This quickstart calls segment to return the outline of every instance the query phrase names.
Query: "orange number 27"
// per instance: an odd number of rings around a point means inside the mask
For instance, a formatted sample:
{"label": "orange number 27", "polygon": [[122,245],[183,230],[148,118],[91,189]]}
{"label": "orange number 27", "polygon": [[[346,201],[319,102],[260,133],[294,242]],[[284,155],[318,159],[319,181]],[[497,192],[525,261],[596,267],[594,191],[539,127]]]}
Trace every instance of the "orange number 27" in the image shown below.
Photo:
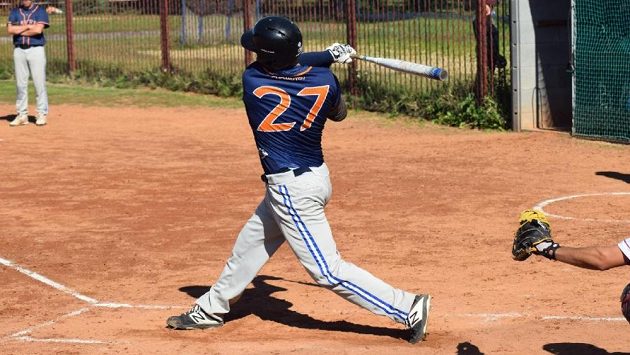
{"label": "orange number 27", "polygon": [[[280,101],[262,121],[257,128],[258,131],[265,132],[280,132],[290,130],[295,124],[295,122],[285,123],[275,123],[275,120],[287,110],[291,104],[291,97],[286,91],[280,88],[272,86],[260,86],[252,92],[256,97],[261,98],[266,95],[272,94],[279,97]],[[301,132],[311,127],[312,124],[321,109],[329,91],[329,85],[324,86],[308,87],[303,88],[297,95],[300,96],[316,96],[315,101],[300,128]]]}

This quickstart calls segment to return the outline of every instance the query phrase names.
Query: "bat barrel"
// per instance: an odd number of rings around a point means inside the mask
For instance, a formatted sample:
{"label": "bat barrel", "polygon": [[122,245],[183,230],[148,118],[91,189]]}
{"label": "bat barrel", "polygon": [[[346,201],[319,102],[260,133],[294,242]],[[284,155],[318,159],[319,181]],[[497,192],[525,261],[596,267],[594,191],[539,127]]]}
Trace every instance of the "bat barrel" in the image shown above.
{"label": "bat barrel", "polygon": [[442,81],[448,79],[448,71],[444,69],[435,67],[437,68],[435,68],[434,67],[429,76],[434,79]]}
{"label": "bat barrel", "polygon": [[359,59],[398,71],[419,75],[432,79],[442,81],[446,80],[448,77],[448,73],[445,69],[401,60],[397,59],[389,58],[372,57],[363,55],[354,55],[353,58]]}

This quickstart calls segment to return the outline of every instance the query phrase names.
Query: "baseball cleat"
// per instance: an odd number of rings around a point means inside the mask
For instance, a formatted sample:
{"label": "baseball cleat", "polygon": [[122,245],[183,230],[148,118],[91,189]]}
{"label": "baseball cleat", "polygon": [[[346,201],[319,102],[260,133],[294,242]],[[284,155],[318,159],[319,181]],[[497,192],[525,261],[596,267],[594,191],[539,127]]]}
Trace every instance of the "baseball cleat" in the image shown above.
{"label": "baseball cleat", "polygon": [[12,126],[28,125],[29,123],[28,116],[25,114],[19,114],[21,115],[17,115],[15,119],[11,121],[9,125]]}
{"label": "baseball cleat", "polygon": [[39,126],[42,126],[47,124],[47,116],[42,114],[40,114],[39,116],[38,114],[35,124]]}
{"label": "baseball cleat", "polygon": [[416,343],[425,339],[427,334],[428,313],[429,314],[431,295],[417,295],[407,317],[406,324],[410,331],[409,343]]}
{"label": "baseball cleat", "polygon": [[167,327],[174,329],[181,330],[204,329],[223,326],[223,322],[222,318],[216,315],[207,313],[201,309],[199,305],[195,304],[189,311],[178,316],[172,316],[167,319]]}

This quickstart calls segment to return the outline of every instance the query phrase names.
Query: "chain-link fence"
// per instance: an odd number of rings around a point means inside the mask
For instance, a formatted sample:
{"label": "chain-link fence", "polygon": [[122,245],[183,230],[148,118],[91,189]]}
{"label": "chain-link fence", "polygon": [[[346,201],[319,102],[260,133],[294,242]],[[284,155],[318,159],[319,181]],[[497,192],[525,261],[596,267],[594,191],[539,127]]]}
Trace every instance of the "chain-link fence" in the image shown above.
{"label": "chain-link fence", "polygon": [[[500,85],[505,86],[509,77],[504,60],[509,57],[509,3],[499,2],[487,19],[487,31],[481,30],[475,19],[478,13],[485,13],[485,3],[479,4],[474,0],[296,0],[292,1],[270,0],[50,0],[39,5],[59,7],[64,13],[50,15],[50,27],[45,32],[47,40],[48,71],[52,73],[66,73],[70,71],[83,76],[131,75],[163,69],[179,74],[238,79],[247,61],[253,59],[240,46],[240,36],[245,27],[251,27],[259,17],[271,15],[287,16],[299,24],[303,34],[306,51],[318,51],[335,42],[350,42],[361,54],[400,59],[444,67],[450,72],[450,85],[478,85],[489,83],[484,89],[491,93]],[[335,72],[354,94],[360,94],[366,90],[397,90],[410,93],[427,92],[445,85],[419,77],[395,72],[363,62],[357,62],[350,66],[334,66]],[[4,37],[0,52],[0,66],[9,73],[12,69],[12,48],[9,37]],[[9,6],[3,6],[0,10],[6,16]],[[477,43],[484,43],[479,51]]]}

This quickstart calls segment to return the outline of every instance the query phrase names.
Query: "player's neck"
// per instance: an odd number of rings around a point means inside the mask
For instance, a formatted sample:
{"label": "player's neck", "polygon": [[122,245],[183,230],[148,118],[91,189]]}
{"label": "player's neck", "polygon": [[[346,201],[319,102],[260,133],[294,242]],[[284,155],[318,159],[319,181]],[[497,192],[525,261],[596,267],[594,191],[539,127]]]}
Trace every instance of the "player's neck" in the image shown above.
{"label": "player's neck", "polygon": [[282,68],[271,68],[270,66],[263,64],[265,63],[258,62],[267,72],[274,73],[279,73],[294,69],[295,68],[299,66],[301,65],[298,63]]}

